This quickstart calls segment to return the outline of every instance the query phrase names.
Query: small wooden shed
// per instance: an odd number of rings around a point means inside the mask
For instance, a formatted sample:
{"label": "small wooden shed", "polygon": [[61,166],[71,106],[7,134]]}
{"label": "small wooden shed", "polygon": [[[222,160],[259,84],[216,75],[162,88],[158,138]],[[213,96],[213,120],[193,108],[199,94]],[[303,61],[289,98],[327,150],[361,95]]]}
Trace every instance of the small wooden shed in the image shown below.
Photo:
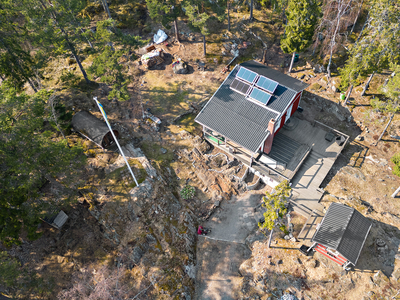
{"label": "small wooden shed", "polygon": [[346,268],[351,264],[355,266],[360,255],[372,225],[372,221],[353,208],[343,204],[337,203],[332,203],[326,213],[312,239],[313,244],[308,251],[314,248],[314,250],[320,253],[333,261]]}
{"label": "small wooden shed", "polygon": [[[90,113],[86,111],[80,111],[73,116],[72,121],[72,126],[74,130],[78,132],[90,140],[91,140],[103,148],[107,148],[115,143],[112,135],[108,127],[104,121],[100,120]],[[114,134],[118,138],[119,134],[118,130],[113,130]]]}

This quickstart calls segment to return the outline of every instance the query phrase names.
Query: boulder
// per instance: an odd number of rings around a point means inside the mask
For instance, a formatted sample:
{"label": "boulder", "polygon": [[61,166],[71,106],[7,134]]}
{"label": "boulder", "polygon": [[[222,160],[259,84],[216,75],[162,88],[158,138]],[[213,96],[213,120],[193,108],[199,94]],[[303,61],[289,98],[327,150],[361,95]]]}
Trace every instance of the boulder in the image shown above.
{"label": "boulder", "polygon": [[187,74],[188,72],[188,67],[186,63],[181,61],[177,61],[179,62],[174,63],[173,68],[173,72],[176,74]]}

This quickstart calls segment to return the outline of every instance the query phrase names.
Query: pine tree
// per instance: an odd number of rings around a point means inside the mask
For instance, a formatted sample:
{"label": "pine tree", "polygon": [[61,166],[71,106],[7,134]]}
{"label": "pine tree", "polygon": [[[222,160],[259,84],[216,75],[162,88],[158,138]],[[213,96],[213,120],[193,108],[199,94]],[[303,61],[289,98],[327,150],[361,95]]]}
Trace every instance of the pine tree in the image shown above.
{"label": "pine tree", "polygon": [[[2,78],[6,78],[13,82],[14,85],[21,90],[25,82],[28,82],[34,91],[37,92],[37,88],[33,81],[34,73],[34,59],[30,54],[28,49],[23,47],[22,45],[26,45],[29,38],[27,30],[24,24],[24,20],[18,15],[18,11],[13,3],[5,1],[0,4],[0,74]],[[20,17],[19,24],[13,21],[18,17]]]}
{"label": "pine tree", "polygon": [[116,51],[110,46],[106,46],[104,50],[95,58],[92,65],[89,69],[90,73],[100,78],[101,81],[106,83],[112,86],[112,91],[109,93],[108,98],[109,100],[116,99],[123,101],[129,100],[130,96],[127,87],[128,81],[123,74],[123,65],[119,62],[122,55],[121,51]]}
{"label": "pine tree", "polygon": [[[46,102],[50,94],[43,89],[31,97],[19,92],[6,81],[0,87],[0,217],[0,241],[8,245],[19,242],[19,236],[22,230],[26,231],[30,240],[38,237],[36,230],[44,209],[50,205],[58,205],[54,202],[44,201],[38,189],[48,180],[56,183],[55,179],[60,172],[66,175],[65,180],[71,179],[78,165],[82,163],[84,158],[79,147],[69,147],[66,140],[56,141],[56,133],[43,127],[47,119]],[[70,189],[60,190],[59,203],[64,203],[61,199],[67,199],[72,196]]]}
{"label": "pine tree", "polygon": [[[350,92],[353,86],[361,83],[360,78],[370,75],[361,95],[364,95],[374,75],[389,67],[390,63],[398,61],[399,57],[398,46],[398,41],[400,38],[400,29],[398,25],[400,21],[400,17],[399,4],[393,0],[377,0],[372,3],[369,12],[369,16],[362,34],[354,46],[350,48],[350,54],[345,66],[340,71],[342,82],[342,86],[346,88],[350,84]],[[347,98],[351,95],[349,91]]]}
{"label": "pine tree", "polygon": [[147,7],[150,15],[151,19],[162,24],[165,28],[170,29],[170,23],[172,22],[174,23],[175,35],[177,41],[179,41],[179,36],[177,20],[180,10],[181,10],[179,2],[176,0],[146,0]]}
{"label": "pine tree", "polygon": [[287,233],[287,230],[283,220],[287,213],[288,198],[290,194],[291,189],[287,181],[284,181],[275,187],[275,191],[272,193],[266,192],[266,196],[263,198],[263,202],[262,206],[266,208],[266,212],[263,213],[264,221],[263,223],[258,223],[259,229],[264,229],[266,228],[271,231],[270,237],[268,245],[270,244],[273,228],[277,227],[285,233]]}
{"label": "pine tree", "polygon": [[128,79],[124,74],[125,66],[121,62],[123,56],[127,56],[127,46],[131,46],[135,47],[146,42],[141,40],[139,37],[123,34],[115,25],[115,21],[111,19],[97,22],[97,29],[94,35],[88,31],[88,35],[92,35],[97,53],[97,57],[94,58],[93,63],[89,68],[88,71],[92,76],[100,77],[101,81],[112,86],[112,90],[108,96],[109,99],[117,99],[124,102],[130,98],[127,87],[128,83]]}
{"label": "pine tree", "polygon": [[200,31],[203,36],[203,55],[206,56],[206,36],[210,34],[209,21],[212,17],[213,19],[216,15],[219,21],[223,20],[226,7],[224,6],[226,2],[221,3],[221,5],[217,2],[206,1],[196,0],[185,0],[182,5],[189,20],[191,25],[196,29]]}
{"label": "pine tree", "polygon": [[82,65],[79,55],[79,49],[78,45],[83,41],[87,42],[82,34],[82,28],[80,24],[84,24],[85,21],[77,17],[78,13],[85,7],[87,1],[79,0],[70,0],[66,1],[56,0],[51,1],[39,0],[17,0],[19,3],[19,11],[25,18],[27,22],[26,25],[29,31],[31,38],[32,44],[48,56],[55,56],[64,55],[68,53],[73,56],[78,65],[83,76],[87,83],[90,83],[85,70]]}
{"label": "pine tree", "polygon": [[289,3],[287,12],[286,12],[288,21],[285,27],[285,32],[281,40],[281,47],[284,53],[293,53],[290,67],[288,72],[291,73],[296,52],[303,52],[311,43],[315,28],[316,25],[320,16],[320,7],[315,0],[290,0]]}

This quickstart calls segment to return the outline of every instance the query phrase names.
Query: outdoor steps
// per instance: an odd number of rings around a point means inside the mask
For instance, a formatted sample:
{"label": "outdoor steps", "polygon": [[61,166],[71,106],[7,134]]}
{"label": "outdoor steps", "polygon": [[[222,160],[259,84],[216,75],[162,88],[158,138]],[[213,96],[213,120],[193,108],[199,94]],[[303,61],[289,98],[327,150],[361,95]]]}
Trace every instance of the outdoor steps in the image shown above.
{"label": "outdoor steps", "polygon": [[286,136],[278,133],[274,138],[274,144],[272,148],[270,153],[267,155],[271,158],[279,162],[287,165],[295,154],[297,150],[301,147],[301,144]]}
{"label": "outdoor steps", "polygon": [[318,243],[314,249],[314,250],[322,254],[333,261],[337,263],[341,266],[348,261],[347,260],[347,259],[340,255],[338,255],[336,256],[328,252],[327,251],[325,247],[319,244]]}

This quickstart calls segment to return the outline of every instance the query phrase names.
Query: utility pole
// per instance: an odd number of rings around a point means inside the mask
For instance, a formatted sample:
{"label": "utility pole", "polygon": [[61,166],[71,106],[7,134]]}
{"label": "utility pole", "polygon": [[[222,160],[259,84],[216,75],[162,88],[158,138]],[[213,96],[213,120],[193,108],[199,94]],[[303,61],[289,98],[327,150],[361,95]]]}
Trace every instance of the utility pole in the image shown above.
{"label": "utility pole", "polygon": [[136,184],[136,186],[140,186],[139,185],[136,179],[128,162],[121,148],[113,131],[110,124],[109,123],[105,112],[102,105],[100,103],[97,99],[97,97],[93,97],[94,100],[98,106],[109,129],[117,145],[120,152],[123,157],[128,168]]}

